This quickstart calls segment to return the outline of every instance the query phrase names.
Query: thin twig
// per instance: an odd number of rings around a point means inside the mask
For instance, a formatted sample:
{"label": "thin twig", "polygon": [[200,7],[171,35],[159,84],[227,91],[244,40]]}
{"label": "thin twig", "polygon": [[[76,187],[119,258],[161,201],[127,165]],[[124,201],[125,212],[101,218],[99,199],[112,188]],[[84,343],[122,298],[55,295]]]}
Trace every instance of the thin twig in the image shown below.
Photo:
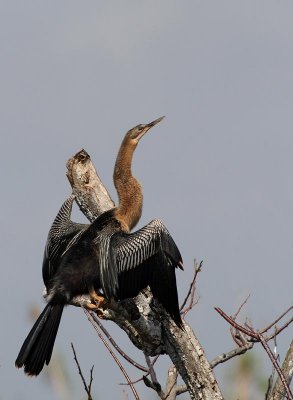
{"label": "thin twig", "polygon": [[150,374],[152,381],[156,383],[156,384],[158,383],[155,371],[153,367],[153,365],[151,361],[149,356],[145,355],[146,363],[147,363]]}
{"label": "thin twig", "polygon": [[[273,387],[274,377],[276,370],[273,363],[272,370],[271,374],[268,380],[268,385],[267,390],[265,396],[265,400],[267,400],[269,397],[272,391]],[[277,352],[277,336],[275,336],[274,339],[274,355],[277,360],[278,355]],[[275,332],[276,330],[276,325],[275,327]]]}
{"label": "thin twig", "polygon": [[[234,341],[239,347],[243,347],[246,345],[246,341],[242,334],[237,329],[235,334],[233,331],[233,328],[231,324],[230,327],[230,333]],[[247,302],[250,296],[250,294],[249,294],[239,307],[238,309],[232,318],[235,321],[241,310]]]}
{"label": "thin twig", "polygon": [[279,376],[282,382],[286,392],[289,400],[293,400],[293,396],[291,391],[287,383],[281,368],[280,367],[275,357],[267,343],[265,339],[262,335],[261,333],[258,333],[259,340],[267,353]]}
{"label": "thin twig", "polygon": [[250,294],[249,294],[242,303],[239,307],[235,314],[234,315],[234,319],[236,319],[236,318],[239,314],[242,309],[247,302],[250,297]]}
{"label": "thin twig", "polygon": [[90,393],[91,391],[91,390],[93,379],[93,375],[94,365],[93,365],[90,371],[90,381],[88,386]]}
{"label": "thin twig", "polygon": [[[292,393],[287,383],[283,373],[277,361],[276,357],[275,357],[267,343],[270,340],[275,337],[293,321],[293,317],[279,329],[275,329],[274,333],[268,337],[264,337],[261,332],[267,332],[273,325],[272,323],[264,329],[257,331],[253,330],[253,328],[246,323],[246,327],[242,326],[235,321],[234,318],[230,317],[221,310],[218,306],[214,309],[232,326],[236,329],[248,336],[252,341],[256,342],[260,342],[269,356],[278,374],[287,394],[289,400],[293,400]],[[293,307],[290,307],[286,312],[281,315],[276,321],[278,321]]]}
{"label": "thin twig", "polygon": [[243,346],[232,350],[230,352],[224,353],[218,356],[213,360],[210,362],[211,368],[215,368],[218,364],[223,363],[236,356],[244,354],[245,352],[249,350],[253,347],[253,343],[246,343],[248,344]]}
{"label": "thin twig", "polygon": [[[160,356],[160,354],[159,354],[155,356],[151,363],[152,365],[153,366],[156,362]],[[139,383],[139,382],[143,381],[143,377],[140,378],[136,380],[131,382],[133,384]],[[145,376],[146,378],[149,374],[150,376],[150,370],[149,369]],[[127,383],[119,383],[119,385],[130,385]]]}
{"label": "thin twig", "polygon": [[266,332],[279,322],[287,313],[293,309],[293,306],[290,307],[281,315],[273,322],[265,328],[260,331],[259,333],[262,334]]}
{"label": "thin twig", "polygon": [[[281,369],[283,373],[287,383],[289,387],[292,379],[293,373],[293,339],[290,344],[285,357],[282,364]],[[284,391],[283,384],[280,378],[281,377],[278,377],[271,391],[270,391],[268,399],[271,400],[280,400],[284,399],[285,394]]]}
{"label": "thin twig", "polygon": [[110,342],[123,358],[130,363],[136,367],[144,372],[148,372],[148,368],[145,367],[135,361],[126,354],[118,345],[111,336],[106,329],[101,323],[97,317],[93,314],[92,313],[92,317],[95,322],[103,332]]}
{"label": "thin twig", "polygon": [[[218,307],[215,307],[215,310],[230,324],[236,329],[237,329],[251,338],[251,342],[252,341],[260,342],[257,334],[251,327],[246,328],[237,323],[222,310]],[[266,342],[270,341],[272,339],[280,333],[293,322],[293,317],[288,321],[280,328],[276,329],[274,333],[269,336],[265,337]]]}
{"label": "thin twig", "polygon": [[[271,374],[268,380],[268,385],[265,395],[265,400],[268,400],[271,392],[272,391],[273,383],[273,375]],[[273,370],[275,370],[274,367]]]}
{"label": "thin twig", "polygon": [[[140,382],[143,381],[143,376],[142,377],[134,381],[131,381],[131,384],[135,384]],[[129,386],[129,383],[127,382],[122,382],[117,384],[120,384],[118,385],[125,386]],[[149,374],[149,371],[146,375],[144,375],[146,378]]]}
{"label": "thin twig", "polygon": [[92,400],[91,391],[92,380],[93,380],[92,376],[93,366],[91,369],[90,379],[90,383],[88,387],[85,380],[85,379],[81,370],[80,365],[77,358],[75,349],[73,343],[71,343],[72,351],[73,349],[74,359],[75,361],[78,369],[79,375],[80,375],[86,392],[88,396],[88,400]]}
{"label": "thin twig", "polygon": [[150,385],[149,387],[153,388],[157,393],[161,399],[164,399],[165,398],[165,394],[162,389],[160,383],[158,382],[154,368],[149,356],[147,356],[145,355],[146,362],[148,366],[150,374],[151,379],[151,383],[145,375],[143,378],[143,379],[146,385]]}
{"label": "thin twig", "polygon": [[275,332],[269,336],[266,337],[266,341],[268,341],[274,338],[275,337],[291,324],[293,321],[293,316],[291,319],[284,324],[281,328],[275,329]]}
{"label": "thin twig", "polygon": [[201,270],[203,263],[203,261],[202,261],[198,264],[195,259],[194,262],[194,276],[189,288],[188,292],[180,308],[180,311],[182,311],[186,304],[190,296],[194,286],[195,286],[196,279],[198,274]]}
{"label": "thin twig", "polygon": [[218,307],[215,307],[215,310],[231,325],[235,328],[249,336],[254,337],[252,338],[257,339],[257,335],[258,334],[254,333],[248,329],[245,328],[237,323],[236,322],[233,318],[229,317],[225,312]]}
{"label": "thin twig", "polygon": [[94,319],[92,313],[87,310],[88,309],[83,308],[84,311],[87,316],[88,319],[96,331],[98,335],[118,366],[128,382],[131,389],[136,400],[140,400],[138,394],[129,377],[126,371],[106,341],[103,337],[99,329],[95,324]]}

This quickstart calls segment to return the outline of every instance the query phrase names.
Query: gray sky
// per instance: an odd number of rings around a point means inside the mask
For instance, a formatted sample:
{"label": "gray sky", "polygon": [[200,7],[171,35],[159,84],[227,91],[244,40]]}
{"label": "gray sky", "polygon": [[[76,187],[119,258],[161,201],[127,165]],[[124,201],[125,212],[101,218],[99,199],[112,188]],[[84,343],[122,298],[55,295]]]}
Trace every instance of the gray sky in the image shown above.
{"label": "gray sky", "polygon": [[[135,155],[134,170],[144,189],[144,212],[140,226],[157,216],[164,221],[180,248],[185,262],[185,272],[177,274],[180,299],[184,297],[193,272],[193,259],[204,260],[204,267],[198,281],[199,304],[188,317],[210,359],[233,346],[226,323],[212,309],[219,305],[231,315],[247,295],[251,296],[242,316],[249,316],[255,327],[262,327],[283,311],[292,301],[293,223],[293,136],[292,132],[293,120],[293,1],[287,1],[126,1],[57,1],[1,1],[0,26],[1,71],[0,78],[0,101],[2,194],[1,199],[1,240],[2,278],[0,282],[2,326],[0,333],[0,399],[55,398],[43,375],[31,380],[13,366],[20,346],[31,326],[27,312],[33,304],[43,308],[41,270],[42,256],[48,229],[59,207],[71,190],[65,176],[65,164],[68,158],[83,147],[89,152],[102,179],[116,201],[112,180],[112,172],[116,153],[124,133],[133,126],[166,115],[166,119],[143,139]],[[74,341],[85,372],[95,363],[94,392],[104,399],[123,398],[122,387],[115,384],[123,380],[122,375],[97,338],[80,309],[66,308],[55,344],[70,366],[77,399],[84,395],[73,361],[69,342]],[[110,322],[107,327],[131,354],[142,360],[139,354]],[[292,336],[292,328],[279,337],[279,349],[282,356]],[[220,380],[229,365],[216,370]],[[264,355],[263,366],[269,372],[270,364]],[[140,373],[127,367],[133,379]],[[149,392],[139,389],[146,399],[151,397]],[[84,220],[76,210],[75,219]],[[161,368],[163,377],[166,363]]]}

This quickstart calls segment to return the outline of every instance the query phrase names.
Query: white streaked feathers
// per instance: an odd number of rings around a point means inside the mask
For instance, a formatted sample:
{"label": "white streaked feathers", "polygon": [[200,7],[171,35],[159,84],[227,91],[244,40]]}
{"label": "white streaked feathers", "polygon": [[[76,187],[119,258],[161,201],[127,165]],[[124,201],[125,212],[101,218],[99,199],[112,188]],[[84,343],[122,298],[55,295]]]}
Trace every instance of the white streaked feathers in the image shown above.
{"label": "white streaked feathers", "polygon": [[164,224],[159,220],[157,219],[152,221],[144,227],[134,233],[123,236],[123,241],[115,248],[116,262],[119,273],[136,267],[154,255],[158,251],[163,236],[167,236],[169,240],[171,237]]}

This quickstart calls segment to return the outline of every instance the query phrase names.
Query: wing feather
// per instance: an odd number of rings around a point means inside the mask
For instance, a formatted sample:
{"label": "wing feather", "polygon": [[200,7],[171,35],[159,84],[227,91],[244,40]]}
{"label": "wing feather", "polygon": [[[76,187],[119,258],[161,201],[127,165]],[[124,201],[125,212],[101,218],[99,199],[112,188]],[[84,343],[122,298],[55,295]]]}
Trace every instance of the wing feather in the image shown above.
{"label": "wing feather", "polygon": [[109,249],[111,253],[111,265],[109,269],[116,269],[118,276],[118,290],[117,294],[118,298],[122,300],[130,297],[134,297],[143,289],[149,285],[155,298],[159,301],[170,314],[180,327],[182,323],[179,310],[176,280],[175,269],[182,261],[180,253],[175,243],[167,229],[160,220],[154,220],[136,232],[129,234],[118,232],[112,235],[111,242]]}
{"label": "wing feather", "polygon": [[136,232],[131,234],[121,234],[120,232],[113,235],[111,246],[112,251],[114,251],[118,270],[118,274],[136,267],[160,251],[164,252],[177,263],[182,262],[180,253],[168,230],[160,220],[154,220],[147,225]]}
{"label": "wing feather", "polygon": [[74,196],[70,196],[63,204],[54,220],[52,225],[49,231],[44,253],[42,273],[43,273],[43,281],[47,287],[59,268],[61,259],[64,253],[78,240],[80,236],[86,229],[89,225],[75,223],[70,220],[70,218]]}
{"label": "wing feather", "polygon": [[112,297],[117,298],[118,284],[118,272],[115,261],[113,258],[113,253],[110,248],[111,244],[111,239],[114,234],[109,232],[104,234],[100,235],[95,242],[96,247],[98,250],[98,256],[100,273],[100,277],[101,287],[106,297],[106,298],[110,299]]}

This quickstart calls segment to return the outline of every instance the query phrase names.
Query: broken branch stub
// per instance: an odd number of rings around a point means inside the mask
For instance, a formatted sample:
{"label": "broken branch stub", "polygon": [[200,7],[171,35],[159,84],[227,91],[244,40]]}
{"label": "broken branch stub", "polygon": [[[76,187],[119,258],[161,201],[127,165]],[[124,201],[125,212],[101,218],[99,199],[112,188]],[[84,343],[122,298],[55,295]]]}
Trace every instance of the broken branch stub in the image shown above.
{"label": "broken branch stub", "polygon": [[98,175],[88,153],[83,149],[68,160],[66,165],[67,167],[67,177],[71,185],[73,193],[76,197],[76,201],[84,215],[92,222],[100,215],[104,212],[116,206],[115,205],[108,192]]}

